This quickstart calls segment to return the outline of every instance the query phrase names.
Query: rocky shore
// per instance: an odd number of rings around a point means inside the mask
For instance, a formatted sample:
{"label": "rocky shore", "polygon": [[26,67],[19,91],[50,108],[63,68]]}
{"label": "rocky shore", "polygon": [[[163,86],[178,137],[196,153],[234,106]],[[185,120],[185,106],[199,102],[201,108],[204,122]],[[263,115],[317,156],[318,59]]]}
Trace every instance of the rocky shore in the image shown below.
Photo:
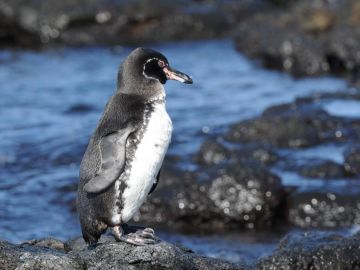
{"label": "rocky shore", "polygon": [[[204,142],[197,152],[183,158],[168,156],[162,169],[160,183],[134,220],[138,223],[173,232],[211,234],[241,231],[271,231],[285,226],[290,233],[282,239],[273,253],[249,265],[233,264],[222,260],[203,257],[184,247],[164,242],[153,246],[138,247],[116,242],[105,236],[99,245],[87,249],[81,238],[64,242],[54,239],[33,240],[17,245],[0,240],[0,269],[249,269],[360,269],[359,233],[350,232],[349,228],[360,225],[360,117],[329,109],[329,104],[336,103],[360,102],[360,93],[357,88],[334,92],[316,94],[267,108],[261,115],[237,122],[220,132],[197,134]],[[0,3],[0,47],[35,48],[47,48],[56,46],[131,45],[166,41],[229,37],[235,37],[235,46],[241,52],[268,67],[283,70],[297,76],[310,76],[326,74],[346,75],[355,86],[358,81],[360,62],[360,6],[356,1],[292,1],[286,4],[282,1],[155,1],[41,1],[5,0]],[[40,149],[31,144],[20,145],[14,162],[7,165],[10,172],[33,167],[77,166],[85,147],[87,138],[79,136],[73,141],[63,141]],[[62,206],[67,205],[73,212],[77,179],[59,174],[59,180],[67,179],[66,185],[60,181],[56,182],[52,203]],[[63,111],[64,115],[84,115],[95,110],[91,105],[80,104]],[[314,154],[325,148],[330,150],[319,156]],[[345,229],[340,233],[325,231],[335,229]],[[183,163],[190,164],[192,169],[184,169]],[[46,185],[46,180],[37,185]],[[312,230],[305,233],[297,231]]]}
{"label": "rocky shore", "polygon": [[237,30],[236,39],[236,48],[250,57],[258,60],[267,67],[282,70],[297,76],[311,76],[330,73],[347,76],[352,81],[358,82],[360,58],[358,52],[360,37],[360,7],[359,2],[350,0],[342,1],[293,1],[285,7],[264,11],[240,23]]}
{"label": "rocky shore", "polygon": [[173,41],[224,38],[234,38],[235,46],[241,53],[258,60],[267,67],[283,70],[297,76],[311,76],[325,74],[334,74],[347,76],[354,85],[358,82],[360,59],[358,52],[360,36],[360,4],[355,0],[333,1],[294,1],[290,2],[271,0],[223,1],[216,0],[208,1],[182,0],[172,1],[155,0],[99,1],[68,0],[64,1],[43,1],[3,0],[0,4],[0,48],[47,48],[56,46],[139,45]]}
{"label": "rocky shore", "polygon": [[301,233],[289,235],[283,238],[272,255],[266,257],[251,265],[234,264],[218,259],[207,258],[194,253],[190,249],[164,242],[158,244],[140,247],[124,243],[118,243],[108,236],[103,237],[99,244],[88,248],[80,237],[66,242],[50,238],[46,239],[32,240],[16,245],[0,240],[0,269],[8,270],[19,269],[45,269],[61,270],[108,269],[170,269],[177,270],[184,269],[219,270],[282,269],[307,269],[311,270],[332,269],[357,269],[360,265],[359,234],[349,237],[327,232],[313,232],[309,233]]}
{"label": "rocky shore", "polygon": [[139,247],[124,243],[116,243],[112,238],[104,236],[98,246],[88,247],[81,238],[72,240],[65,243],[59,240],[53,239],[44,239],[28,241],[18,245],[14,245],[0,240],[0,269],[8,270],[17,269],[45,269],[61,270],[100,269],[206,269],[218,269],[222,270],[233,269],[246,269],[240,265],[235,265],[224,261],[203,257],[195,254],[190,250],[183,247],[164,242],[154,245]]}
{"label": "rocky shore", "polygon": [[238,3],[234,1],[196,1],[188,0],[166,1],[160,0],[150,1],[146,0],[108,1],[91,0],[93,1],[76,0],[54,1],[56,0],[44,1],[3,0],[0,4],[0,46],[5,47],[14,46],[18,47],[37,48],[64,45],[76,46],[95,45],[129,45],[179,40],[209,39],[229,36],[234,24],[241,18],[246,17],[250,10],[256,11],[261,1]]}

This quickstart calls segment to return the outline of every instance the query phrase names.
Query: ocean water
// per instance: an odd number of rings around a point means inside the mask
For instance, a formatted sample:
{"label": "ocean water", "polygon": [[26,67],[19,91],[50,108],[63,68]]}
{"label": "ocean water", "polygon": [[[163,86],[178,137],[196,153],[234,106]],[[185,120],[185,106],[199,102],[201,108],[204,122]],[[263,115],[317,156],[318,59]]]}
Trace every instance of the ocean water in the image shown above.
{"label": "ocean water", "polygon": [[[121,61],[133,49],[126,47],[107,48],[98,47],[94,48],[67,48],[35,52],[31,51],[0,51],[0,238],[16,243],[32,238],[53,237],[65,240],[80,235],[77,217],[73,210],[74,190],[77,182],[78,168],[84,149],[108,99],[115,89],[117,69]],[[235,51],[230,40],[217,41],[187,42],[153,46],[167,57],[171,66],[192,76],[194,84],[190,86],[171,81],[166,84],[167,96],[167,107],[174,124],[174,133],[169,153],[180,155],[185,159],[198,150],[201,143],[207,135],[224,131],[231,123],[256,116],[269,106],[291,101],[298,97],[321,92],[346,91],[346,81],[330,77],[295,79],[283,73],[266,70]],[[250,253],[257,257],[271,252],[280,236],[259,238],[257,234],[240,233],[226,237],[211,236],[205,237],[179,235],[165,232],[161,236],[170,241],[179,242],[201,253],[211,256],[219,256],[234,261],[240,261]],[[351,108],[345,116],[360,117],[358,103],[351,101],[331,101],[323,105],[332,114],[344,114],[344,108]],[[303,151],[296,153],[301,157],[320,157],[335,149],[334,160],[341,161],[343,148],[330,145],[317,148],[316,151]]]}

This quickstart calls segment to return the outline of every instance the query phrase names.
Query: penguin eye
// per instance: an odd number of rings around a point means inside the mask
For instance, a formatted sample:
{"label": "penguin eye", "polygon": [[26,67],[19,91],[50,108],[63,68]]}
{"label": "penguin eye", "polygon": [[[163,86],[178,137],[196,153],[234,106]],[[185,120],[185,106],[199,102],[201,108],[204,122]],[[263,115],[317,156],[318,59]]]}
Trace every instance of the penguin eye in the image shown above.
{"label": "penguin eye", "polygon": [[158,60],[158,64],[160,68],[163,68],[167,66],[167,65],[164,61],[160,60]]}
{"label": "penguin eye", "polygon": [[162,68],[166,67],[166,63],[164,61],[154,58],[153,59],[149,59],[145,64],[143,70],[143,75],[148,79],[154,79],[159,81],[164,84],[166,81],[166,76],[163,71]]}

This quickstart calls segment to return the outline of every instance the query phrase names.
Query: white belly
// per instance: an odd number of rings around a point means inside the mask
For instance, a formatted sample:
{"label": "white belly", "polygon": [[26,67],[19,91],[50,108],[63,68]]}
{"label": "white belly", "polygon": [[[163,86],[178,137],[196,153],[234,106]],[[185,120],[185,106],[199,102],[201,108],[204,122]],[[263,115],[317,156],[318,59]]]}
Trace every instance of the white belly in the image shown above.
{"label": "white belly", "polygon": [[134,157],[132,161],[130,174],[126,182],[127,185],[122,196],[124,204],[120,216],[122,222],[128,222],[133,217],[145,200],[151,188],[160,169],[171,139],[172,127],[172,123],[166,111],[164,103],[159,103],[154,106],[154,111],[151,113],[149,121],[141,139],[134,154]]}

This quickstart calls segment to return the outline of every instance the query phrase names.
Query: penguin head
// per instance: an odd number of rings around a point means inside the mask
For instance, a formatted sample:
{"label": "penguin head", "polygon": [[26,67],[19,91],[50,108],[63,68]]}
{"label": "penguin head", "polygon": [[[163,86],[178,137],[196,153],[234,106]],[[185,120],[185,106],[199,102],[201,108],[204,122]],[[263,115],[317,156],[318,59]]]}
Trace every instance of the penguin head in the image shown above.
{"label": "penguin head", "polygon": [[128,89],[131,83],[133,91],[138,91],[146,88],[150,90],[149,86],[155,86],[156,89],[159,84],[165,84],[167,80],[176,80],[181,82],[190,84],[194,81],[186,74],[171,68],[167,59],[164,55],[154,50],[142,48],[137,48],[129,54],[129,55],[124,61],[119,71],[118,78],[118,88]]}

